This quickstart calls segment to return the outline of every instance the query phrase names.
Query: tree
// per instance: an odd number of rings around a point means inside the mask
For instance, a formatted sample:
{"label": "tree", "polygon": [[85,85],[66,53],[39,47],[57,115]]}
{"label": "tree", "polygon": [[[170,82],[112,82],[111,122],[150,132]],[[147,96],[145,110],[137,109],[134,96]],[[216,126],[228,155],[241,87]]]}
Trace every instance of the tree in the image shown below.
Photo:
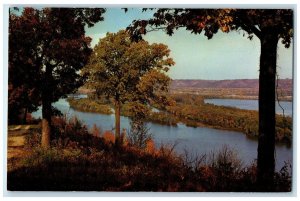
{"label": "tree", "polygon": [[262,186],[262,190],[267,190],[272,187],[275,168],[275,158],[274,154],[275,146],[275,90],[276,70],[277,46],[279,39],[284,44],[287,49],[290,46],[293,35],[293,10],[289,9],[157,9],[152,19],[135,21],[127,28],[131,33],[132,39],[137,40],[141,39],[141,35],[151,31],[162,29],[166,31],[167,34],[172,35],[178,28],[183,27],[195,34],[199,34],[203,33],[209,40],[220,30],[224,32],[244,30],[250,40],[255,36],[259,38],[261,46],[259,85],[259,138],[258,142],[257,175],[258,184]]}
{"label": "tree", "polygon": [[150,44],[142,39],[138,42],[132,42],[128,33],[122,30],[117,33],[107,33],[105,38],[99,40],[99,43],[96,45],[88,63],[83,70],[83,73],[88,77],[87,82],[87,87],[95,90],[95,92],[98,96],[105,94],[107,98],[112,98],[114,103],[115,115],[115,129],[116,145],[120,144],[120,112],[122,105],[127,102],[133,102],[147,104],[151,101],[160,102],[166,101],[166,97],[162,94],[167,91],[170,79],[164,72],[168,71],[170,66],[174,65],[174,61],[169,56],[170,51],[166,45],[160,44]]}
{"label": "tree", "polygon": [[27,112],[29,113],[35,111],[40,104],[40,97],[38,91],[38,69],[32,66],[31,45],[37,41],[32,41],[32,35],[28,32],[24,32],[20,31],[20,28],[22,25],[16,17],[16,15],[10,14],[9,19],[9,63],[8,92],[8,123],[13,124],[26,123],[26,118]]}
{"label": "tree", "polygon": [[[24,73],[23,75],[29,78],[23,81],[26,83],[28,79],[35,80],[34,87],[39,92],[42,109],[42,146],[46,148],[50,146],[51,130],[51,117],[53,113],[53,109],[51,104],[67,94],[72,93],[83,84],[84,78],[80,75],[79,70],[87,63],[91,50],[90,46],[91,38],[85,36],[85,25],[92,26],[97,22],[103,20],[102,14],[106,11],[100,8],[95,9],[71,8],[46,8],[42,9],[24,8],[22,14],[18,15],[12,12],[10,18],[10,35],[16,35],[21,44],[11,43],[9,49],[14,50],[14,57],[10,57],[10,67],[16,67]],[[32,69],[34,74],[27,70]],[[17,56],[17,60],[13,59]]]}

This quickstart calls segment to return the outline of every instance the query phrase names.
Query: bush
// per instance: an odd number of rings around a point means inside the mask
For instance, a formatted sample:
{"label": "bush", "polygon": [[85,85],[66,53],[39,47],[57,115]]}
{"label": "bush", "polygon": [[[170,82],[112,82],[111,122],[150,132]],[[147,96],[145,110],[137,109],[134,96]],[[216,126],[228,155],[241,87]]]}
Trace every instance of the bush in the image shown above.
{"label": "bush", "polygon": [[51,163],[55,161],[62,160],[63,156],[61,152],[61,151],[56,148],[46,149],[39,147],[34,149],[31,155],[27,157],[23,160],[23,164],[28,167],[33,166],[37,166],[39,165],[46,166]]}
{"label": "bush", "polygon": [[25,136],[25,143],[24,143],[26,148],[31,148],[38,147],[40,145],[41,139],[41,134],[37,132],[32,132],[34,133],[30,133],[30,134]]}
{"label": "bush", "polygon": [[91,132],[90,132],[93,136],[98,137],[102,136],[101,135],[101,131],[100,128],[97,127],[96,124],[94,124],[92,130],[91,128]]}
{"label": "bush", "polygon": [[133,146],[141,149],[145,149],[147,147],[147,143],[152,139],[152,135],[153,134],[149,133],[149,129],[143,121],[137,120],[132,120],[130,123],[130,130],[128,130],[128,134],[127,136],[129,144]]}

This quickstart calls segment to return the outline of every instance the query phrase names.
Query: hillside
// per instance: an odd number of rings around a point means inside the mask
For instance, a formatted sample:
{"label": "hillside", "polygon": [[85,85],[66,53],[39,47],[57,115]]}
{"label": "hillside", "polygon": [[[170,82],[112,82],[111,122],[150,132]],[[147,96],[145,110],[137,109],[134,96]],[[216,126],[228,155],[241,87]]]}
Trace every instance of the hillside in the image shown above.
{"label": "hillside", "polygon": [[[177,80],[172,80],[171,85],[171,93],[182,93],[197,94],[203,96],[207,98],[223,98],[246,99],[258,99],[259,82],[258,79],[246,79],[224,80],[201,80],[179,79],[175,79]],[[277,89],[279,99],[284,100],[291,101],[293,93],[293,79],[280,79],[278,82],[278,91]],[[85,88],[80,88],[78,91],[79,94],[88,94],[93,91]]]}
{"label": "hillside", "polygon": [[[182,93],[197,94],[203,96],[207,98],[223,98],[246,99],[258,99],[259,83],[258,79],[247,79],[225,80],[188,80],[180,79],[178,80],[173,80],[171,84],[171,92],[176,93]],[[293,81],[292,79],[282,79],[278,81],[278,87],[277,91],[279,99],[281,100],[292,101],[293,89],[292,85]]]}
{"label": "hillside", "polygon": [[[259,85],[258,79],[246,79],[226,80],[193,80],[183,79],[179,79],[177,80],[173,80],[171,86],[172,89],[185,88],[247,88],[258,89]],[[280,89],[287,89],[291,90],[292,88],[292,79],[280,79],[278,83]]]}

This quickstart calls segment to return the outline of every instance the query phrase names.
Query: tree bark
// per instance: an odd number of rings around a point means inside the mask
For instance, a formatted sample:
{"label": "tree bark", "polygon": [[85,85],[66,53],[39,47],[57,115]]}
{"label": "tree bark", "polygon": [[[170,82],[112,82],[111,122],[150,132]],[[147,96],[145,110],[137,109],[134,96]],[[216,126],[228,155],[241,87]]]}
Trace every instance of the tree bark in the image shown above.
{"label": "tree bark", "polygon": [[120,102],[121,101],[117,100],[115,102],[115,142],[116,146],[120,145],[121,142],[120,137]]}
{"label": "tree bark", "polygon": [[51,135],[51,101],[47,100],[47,98],[43,98],[42,103],[42,135],[41,146],[44,148],[48,148],[50,147]]}
{"label": "tree bark", "polygon": [[270,30],[263,32],[260,38],[261,44],[260,68],[259,83],[259,134],[258,145],[257,168],[257,181],[259,186],[262,191],[267,191],[271,190],[274,182],[275,160],[275,93],[276,67],[278,37],[275,31],[271,29]]}
{"label": "tree bark", "polygon": [[42,93],[42,133],[41,146],[44,148],[48,148],[50,147],[51,135],[51,124],[52,108],[52,104],[51,106],[52,100],[52,70],[51,66],[47,65],[46,67],[44,83]]}

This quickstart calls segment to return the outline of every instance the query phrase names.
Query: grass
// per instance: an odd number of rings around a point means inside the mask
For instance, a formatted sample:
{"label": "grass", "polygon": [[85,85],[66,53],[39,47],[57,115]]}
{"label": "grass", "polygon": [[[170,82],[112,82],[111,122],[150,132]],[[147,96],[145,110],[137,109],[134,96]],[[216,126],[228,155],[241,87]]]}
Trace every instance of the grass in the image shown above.
{"label": "grass", "polygon": [[[218,152],[206,155],[192,156],[188,153],[184,156],[177,155],[174,151],[174,146],[155,147],[153,141],[149,141],[145,149],[138,149],[125,142],[122,146],[114,147],[114,134],[107,132],[102,134],[101,129],[93,129],[94,133],[90,133],[75,117],[67,122],[60,118],[53,119],[55,136],[52,141],[52,148],[47,150],[39,147],[39,133],[29,134],[24,146],[31,150],[29,154],[14,162],[19,164],[8,171],[7,190],[18,191],[128,191],[201,192],[245,192],[260,191],[256,184],[256,166],[243,167],[238,159],[235,151],[225,147]],[[287,166],[275,176],[276,185],[269,191],[286,192],[291,191],[291,178]]]}
{"label": "grass", "polygon": [[28,147],[28,139],[30,139],[35,135],[38,130],[40,130],[40,126],[38,125],[9,125],[8,128],[8,139],[7,143],[8,147],[7,153],[8,171],[10,171],[19,167],[23,165],[20,162],[22,159],[28,156],[32,153],[32,151],[31,147]]}

